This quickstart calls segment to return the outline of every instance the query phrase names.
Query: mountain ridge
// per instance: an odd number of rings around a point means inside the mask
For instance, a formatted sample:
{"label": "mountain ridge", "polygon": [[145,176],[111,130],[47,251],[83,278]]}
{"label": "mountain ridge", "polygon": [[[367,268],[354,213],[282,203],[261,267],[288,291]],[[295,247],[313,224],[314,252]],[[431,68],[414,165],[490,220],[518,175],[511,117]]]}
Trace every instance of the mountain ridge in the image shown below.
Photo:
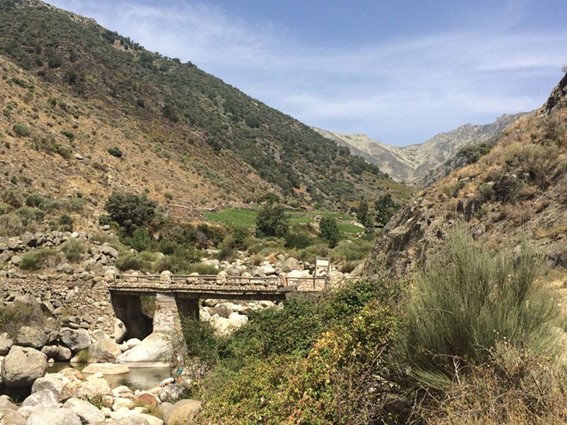
{"label": "mountain ridge", "polygon": [[361,156],[377,166],[395,180],[418,186],[424,186],[432,183],[435,179],[447,174],[447,170],[442,169],[444,164],[451,161],[462,147],[471,143],[480,143],[487,142],[496,137],[510,124],[526,113],[517,114],[505,114],[499,117],[492,123],[479,125],[468,123],[460,126],[453,130],[435,135],[422,143],[400,147],[384,143],[373,139],[364,134],[352,134],[338,133],[316,128],[313,128],[324,136],[350,149],[353,154]]}

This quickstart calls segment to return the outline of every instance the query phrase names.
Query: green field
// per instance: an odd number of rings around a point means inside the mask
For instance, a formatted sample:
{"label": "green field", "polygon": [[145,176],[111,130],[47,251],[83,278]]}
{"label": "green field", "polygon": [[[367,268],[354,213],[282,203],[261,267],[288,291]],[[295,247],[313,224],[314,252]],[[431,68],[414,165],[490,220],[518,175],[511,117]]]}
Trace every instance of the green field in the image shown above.
{"label": "green field", "polygon": [[[344,235],[352,235],[363,232],[364,228],[351,224],[353,218],[345,213],[341,213],[326,211],[288,211],[289,220],[291,227],[295,224],[307,224],[319,221],[321,217],[330,216],[336,219],[339,229]],[[205,217],[208,221],[215,222],[238,228],[254,228],[257,214],[257,211],[253,209],[233,208],[229,208],[219,211],[205,214]]]}

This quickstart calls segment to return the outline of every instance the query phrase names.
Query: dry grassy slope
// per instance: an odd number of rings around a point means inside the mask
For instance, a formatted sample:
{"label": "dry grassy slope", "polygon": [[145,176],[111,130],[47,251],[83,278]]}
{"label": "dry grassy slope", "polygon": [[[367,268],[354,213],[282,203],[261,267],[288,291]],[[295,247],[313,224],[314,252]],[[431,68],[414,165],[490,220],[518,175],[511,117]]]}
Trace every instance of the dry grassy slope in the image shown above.
{"label": "dry grassy slope", "polygon": [[[86,197],[93,212],[101,209],[108,195],[114,190],[126,190],[138,193],[147,192],[149,197],[185,215],[196,209],[210,208],[227,203],[238,203],[251,196],[267,191],[270,186],[254,174],[250,167],[228,153],[214,156],[203,140],[203,134],[167,127],[160,121],[141,121],[94,100],[88,102],[70,95],[22,70],[0,56],[0,103],[3,112],[0,116],[0,191],[15,187],[23,193],[40,192],[59,198],[82,194]],[[112,157],[106,150],[115,146],[119,146],[125,155],[121,158]],[[22,124],[29,129],[30,135],[18,136],[14,130],[14,125]],[[70,150],[67,158],[53,151],[54,144]],[[70,132],[75,136],[71,141],[63,132]],[[185,143],[180,143],[180,136]]]}
{"label": "dry grassy slope", "polygon": [[504,243],[515,244],[522,238],[526,237],[545,254],[550,265],[567,267],[567,134],[567,75],[552,93],[549,101],[535,114],[523,117],[509,127],[492,151],[474,164],[458,170],[417,195],[410,205],[391,219],[366,265],[366,273],[372,274],[385,269],[397,275],[403,275],[423,262],[430,253],[437,248],[456,222],[463,220],[477,239],[496,247]]}

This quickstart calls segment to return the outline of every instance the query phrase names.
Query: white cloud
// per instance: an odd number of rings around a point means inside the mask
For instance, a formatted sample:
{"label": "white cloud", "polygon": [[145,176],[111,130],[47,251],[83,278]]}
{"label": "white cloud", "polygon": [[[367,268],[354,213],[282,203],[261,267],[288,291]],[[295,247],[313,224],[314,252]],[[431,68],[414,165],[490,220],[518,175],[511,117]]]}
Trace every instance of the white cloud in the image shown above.
{"label": "white cloud", "polygon": [[126,1],[111,1],[49,0],[52,4],[93,17],[103,25],[128,36],[151,50],[192,62],[255,97],[309,124],[333,130],[364,132],[387,142],[404,144],[420,142],[438,132],[445,131],[467,122],[481,123],[495,119],[500,114],[529,110],[538,107],[561,76],[560,69],[567,56],[567,31],[559,33],[518,32],[517,28],[523,12],[523,2],[509,2],[502,15],[502,25],[492,31],[488,25],[464,28],[459,32],[435,34],[425,37],[383,41],[379,44],[355,45],[349,49],[307,44],[295,38],[289,30],[267,22],[251,22],[229,16],[220,8],[197,2],[153,3]]}

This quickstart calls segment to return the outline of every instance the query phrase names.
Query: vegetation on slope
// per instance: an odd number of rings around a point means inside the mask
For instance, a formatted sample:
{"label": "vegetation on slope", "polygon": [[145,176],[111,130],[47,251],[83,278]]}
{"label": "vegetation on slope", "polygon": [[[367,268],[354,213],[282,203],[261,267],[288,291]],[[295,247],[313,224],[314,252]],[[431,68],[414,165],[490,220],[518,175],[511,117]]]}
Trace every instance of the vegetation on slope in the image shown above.
{"label": "vegetation on slope", "polygon": [[548,423],[564,420],[566,371],[563,358],[556,356],[556,349],[561,342],[562,324],[553,293],[548,292],[535,280],[542,258],[528,251],[496,253],[472,241],[463,229],[457,229],[446,247],[420,274],[416,288],[405,295],[399,292],[402,285],[396,281],[358,282],[319,299],[296,299],[288,301],[282,310],[266,310],[253,316],[248,324],[227,340],[217,340],[205,332],[198,339],[192,331],[186,335],[190,347],[207,347],[206,351],[192,350],[214,365],[211,373],[199,385],[199,396],[206,402],[200,423],[283,424],[453,423]]}
{"label": "vegetation on slope", "polygon": [[[185,63],[147,51],[133,41],[100,27],[94,22],[34,1],[15,1],[1,0],[0,5],[0,52],[23,68],[39,75],[42,79],[91,102],[96,101],[135,120],[154,141],[166,141],[163,147],[170,152],[185,153],[202,144],[209,154],[233,159],[246,165],[243,175],[251,170],[285,195],[310,203],[321,202],[337,206],[356,199],[366,193],[375,193],[394,183],[386,180],[378,168],[365,162],[362,158],[351,156],[348,149],[338,146],[297,121],[266,106],[200,70],[189,62]],[[122,146],[108,146],[113,156],[122,151]],[[215,171],[223,176],[227,171],[221,168]]]}

